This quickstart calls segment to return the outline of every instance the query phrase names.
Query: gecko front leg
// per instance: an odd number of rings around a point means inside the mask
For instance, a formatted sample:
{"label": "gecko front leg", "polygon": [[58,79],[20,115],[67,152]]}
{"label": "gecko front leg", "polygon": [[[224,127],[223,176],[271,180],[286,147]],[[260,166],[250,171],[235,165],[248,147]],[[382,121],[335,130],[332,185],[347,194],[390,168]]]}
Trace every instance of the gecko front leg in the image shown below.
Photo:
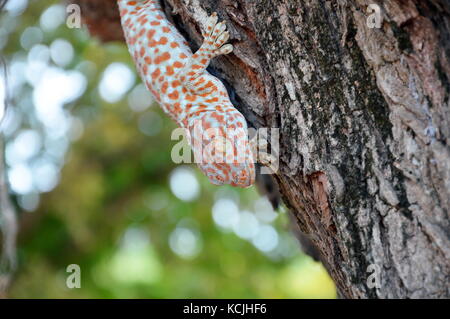
{"label": "gecko front leg", "polygon": [[202,45],[198,51],[190,57],[185,65],[178,75],[180,82],[191,92],[196,95],[206,95],[211,93],[214,89],[214,85],[206,79],[202,77],[212,58],[217,56],[231,53],[233,49],[232,44],[225,44],[229,38],[229,34],[226,30],[226,25],[223,21],[218,23],[217,13],[213,13],[208,19],[206,24],[206,28],[203,34],[204,40]]}

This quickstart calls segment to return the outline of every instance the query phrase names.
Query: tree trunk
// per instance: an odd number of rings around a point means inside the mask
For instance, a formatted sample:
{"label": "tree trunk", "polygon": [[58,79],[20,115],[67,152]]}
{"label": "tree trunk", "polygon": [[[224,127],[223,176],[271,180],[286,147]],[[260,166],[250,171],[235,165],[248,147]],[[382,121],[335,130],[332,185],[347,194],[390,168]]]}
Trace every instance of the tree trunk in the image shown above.
{"label": "tree trunk", "polygon": [[[449,284],[450,252],[449,234],[450,184],[450,84],[450,2],[446,0],[359,1],[293,0],[163,0],[169,15],[195,51],[202,42],[200,30],[203,19],[215,10],[227,23],[235,49],[233,54],[214,59],[211,67],[232,89],[236,105],[253,127],[280,127],[280,165],[276,177],[284,202],[289,208],[302,232],[307,233],[321,253],[323,260],[343,297],[351,298],[450,298]],[[373,26],[374,11],[367,11],[370,4],[379,5],[382,20],[379,28]],[[81,10],[86,20],[92,13]],[[111,1],[96,0],[112,7]]]}

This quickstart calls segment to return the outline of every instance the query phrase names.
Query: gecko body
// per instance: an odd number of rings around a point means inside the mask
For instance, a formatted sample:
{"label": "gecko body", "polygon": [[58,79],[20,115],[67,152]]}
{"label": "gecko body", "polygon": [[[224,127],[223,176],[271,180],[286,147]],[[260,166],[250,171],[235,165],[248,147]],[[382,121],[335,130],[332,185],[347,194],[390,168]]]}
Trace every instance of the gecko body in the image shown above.
{"label": "gecko body", "polygon": [[252,152],[248,140],[247,124],[242,114],[234,107],[222,82],[205,70],[213,57],[233,52],[232,45],[226,43],[229,38],[225,23],[219,22],[216,13],[212,14],[206,22],[206,27],[203,33],[204,41],[199,50],[193,54],[184,38],[167,19],[158,2],[154,0],[136,1],[118,0],[123,30],[130,53],[134,60],[137,70],[146,86],[166,113],[183,128],[187,129],[190,135],[190,142],[199,167],[212,183],[218,185],[229,184],[240,187],[247,187],[254,183],[255,171]]}

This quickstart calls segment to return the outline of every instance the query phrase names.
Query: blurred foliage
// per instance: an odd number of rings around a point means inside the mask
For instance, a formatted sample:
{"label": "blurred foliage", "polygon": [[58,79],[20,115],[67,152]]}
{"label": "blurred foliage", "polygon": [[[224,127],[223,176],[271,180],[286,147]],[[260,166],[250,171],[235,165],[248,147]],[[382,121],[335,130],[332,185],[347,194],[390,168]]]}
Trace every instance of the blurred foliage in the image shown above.
{"label": "blurred foliage", "polygon": [[[33,1],[19,0],[2,15],[0,25],[0,47],[11,67],[13,113],[3,126],[10,147],[9,176],[14,192],[13,196],[20,210],[21,228],[18,251],[20,268],[9,294],[12,298],[330,298],[336,297],[334,287],[322,266],[301,253],[295,240],[288,230],[288,220],[285,212],[271,212],[268,202],[260,199],[254,187],[245,190],[212,186],[195,166],[181,166],[173,163],[169,154],[176,141],[171,141],[170,136],[175,126],[154,102],[149,107],[138,100],[145,97],[125,45],[121,43],[103,44],[89,37],[84,29],[69,29],[59,15],[66,10],[58,1]],[[82,75],[86,85],[76,97],[62,104],[63,112],[70,125],[56,139],[55,130],[61,120],[51,123],[37,111],[35,90],[46,81],[45,76],[38,81],[32,79],[49,67]],[[106,102],[99,89],[104,70],[113,63],[121,63],[133,71],[132,87],[114,103]],[[213,206],[222,199],[227,199],[230,210],[239,209],[238,216],[230,214],[236,220],[244,211],[253,228],[253,239],[244,230],[236,230],[236,226],[225,227],[212,216]],[[22,141],[18,137],[25,129],[37,132],[41,142],[34,153],[23,159],[22,170],[14,170]],[[59,168],[54,185],[47,185],[50,179],[44,172],[36,175],[33,164],[36,158],[45,159]],[[66,266],[77,263],[81,268],[81,289],[66,288]],[[181,182],[173,178],[177,172],[191,180],[186,186],[193,196],[182,200],[172,184]],[[63,39],[72,45],[73,57],[55,49],[55,40]],[[40,59],[40,69],[33,66],[32,51],[48,55]],[[276,244],[270,249],[267,235],[254,239],[260,229],[265,229]],[[27,187],[25,177],[33,184],[49,187]],[[57,95],[61,89],[56,86],[50,96]],[[36,146],[25,145],[25,151]],[[191,190],[198,186],[197,193]]]}

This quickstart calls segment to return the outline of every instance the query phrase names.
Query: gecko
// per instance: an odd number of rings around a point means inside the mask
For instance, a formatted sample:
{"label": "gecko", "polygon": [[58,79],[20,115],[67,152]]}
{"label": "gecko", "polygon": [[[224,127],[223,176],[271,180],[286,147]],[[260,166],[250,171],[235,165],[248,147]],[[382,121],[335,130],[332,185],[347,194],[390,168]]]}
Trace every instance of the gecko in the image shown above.
{"label": "gecko", "polygon": [[202,35],[204,39],[200,48],[193,54],[186,40],[166,17],[158,0],[144,0],[138,1],[118,0],[122,26],[128,48],[142,81],[166,114],[189,133],[189,141],[194,153],[200,160],[196,160],[198,166],[213,185],[228,185],[245,188],[251,186],[255,180],[255,168],[251,146],[249,142],[247,124],[245,118],[233,105],[224,84],[206,70],[212,58],[231,53],[234,47],[227,42],[230,36],[225,23],[219,20],[216,12],[207,18]]}

